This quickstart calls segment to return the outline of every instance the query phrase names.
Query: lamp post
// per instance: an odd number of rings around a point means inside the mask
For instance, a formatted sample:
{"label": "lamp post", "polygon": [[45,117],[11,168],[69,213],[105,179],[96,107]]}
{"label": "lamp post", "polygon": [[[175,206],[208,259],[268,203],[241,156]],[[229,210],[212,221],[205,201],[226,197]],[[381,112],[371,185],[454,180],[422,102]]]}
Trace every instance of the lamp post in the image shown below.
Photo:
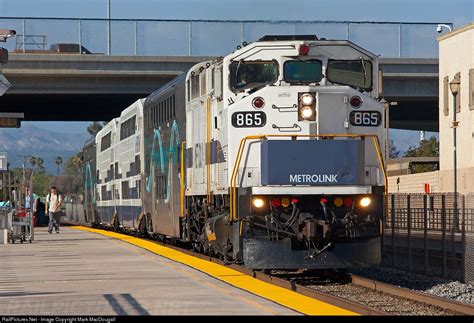
{"label": "lamp post", "polygon": [[437,27],[437,32],[440,33],[441,33],[443,28],[446,28],[450,31],[448,32],[452,32],[452,26],[445,24],[438,24]]}
{"label": "lamp post", "polygon": [[453,130],[453,178],[454,188],[453,186],[454,194],[454,202],[453,231],[458,229],[458,212],[457,189],[457,140],[456,135],[457,135],[456,131],[459,123],[456,119],[456,115],[457,95],[460,90],[460,82],[458,78],[454,77],[452,81],[449,84],[453,97],[453,120],[451,126]]}
{"label": "lamp post", "polygon": [[385,124],[384,122],[385,132],[385,161],[385,165],[387,165],[387,162],[390,158],[390,141],[389,132],[390,128],[389,119],[390,121],[389,112],[389,108],[392,106],[397,106],[399,102],[389,102],[384,98],[380,99],[380,103],[382,103],[384,110],[384,118]]}

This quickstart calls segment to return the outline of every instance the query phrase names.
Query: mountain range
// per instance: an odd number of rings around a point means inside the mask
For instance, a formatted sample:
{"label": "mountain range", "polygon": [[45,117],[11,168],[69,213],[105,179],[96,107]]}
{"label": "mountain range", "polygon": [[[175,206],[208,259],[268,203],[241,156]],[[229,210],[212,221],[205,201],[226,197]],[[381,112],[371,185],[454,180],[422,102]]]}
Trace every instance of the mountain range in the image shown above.
{"label": "mountain range", "polygon": [[[86,130],[88,123],[82,122],[75,123],[71,122],[23,122],[21,128],[17,129],[12,129],[0,128],[0,151],[6,151],[11,168],[22,167],[23,157],[29,155],[43,158],[46,170],[52,174],[56,175],[58,171],[54,161],[58,155],[64,160],[74,155],[83,147],[84,142],[91,137]],[[410,146],[418,146],[419,138],[419,132],[415,131],[397,130],[391,128],[390,135],[390,139],[393,140],[396,147],[400,152],[400,158]],[[438,136],[438,133],[427,132],[424,137],[427,139],[433,135]],[[29,167],[28,158],[26,158],[26,166]]]}
{"label": "mountain range", "polygon": [[[90,136],[88,133],[71,133],[63,131],[49,130],[40,127],[36,127],[33,123],[25,123],[18,129],[8,129],[6,128],[0,129],[0,151],[7,152],[7,157],[10,164],[10,168],[21,167],[25,156],[41,157],[44,161],[43,165],[48,172],[55,175],[57,174],[57,165],[53,162],[57,156],[60,156],[64,162],[70,157],[78,153],[84,143]],[[28,161],[28,157],[26,159],[26,167],[30,167]]]}

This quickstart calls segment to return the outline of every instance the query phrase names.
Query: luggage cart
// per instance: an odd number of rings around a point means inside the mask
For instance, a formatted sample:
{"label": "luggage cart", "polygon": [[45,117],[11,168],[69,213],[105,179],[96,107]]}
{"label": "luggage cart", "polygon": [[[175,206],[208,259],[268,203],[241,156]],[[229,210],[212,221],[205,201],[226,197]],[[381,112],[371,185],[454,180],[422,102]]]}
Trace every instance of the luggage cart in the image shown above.
{"label": "luggage cart", "polygon": [[13,213],[12,221],[10,238],[13,245],[17,239],[21,243],[28,241],[32,243],[33,218],[32,210],[25,210],[23,207],[22,209],[16,210]]}

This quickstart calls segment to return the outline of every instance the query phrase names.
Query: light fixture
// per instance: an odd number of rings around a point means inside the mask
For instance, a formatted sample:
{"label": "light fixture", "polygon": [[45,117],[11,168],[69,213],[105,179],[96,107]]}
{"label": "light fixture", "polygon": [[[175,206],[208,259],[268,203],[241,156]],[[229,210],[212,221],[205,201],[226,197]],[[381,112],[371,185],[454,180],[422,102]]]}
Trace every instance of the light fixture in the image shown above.
{"label": "light fixture", "polygon": [[446,24],[438,24],[436,30],[439,34],[440,33],[443,31],[443,28],[447,28],[449,31],[450,32],[452,31],[452,27]]}
{"label": "light fixture", "polygon": [[350,104],[352,107],[357,109],[357,108],[361,107],[362,103],[363,103],[362,99],[358,96],[352,96],[350,99]]}
{"label": "light fixture", "polygon": [[308,55],[310,49],[308,45],[304,44],[300,45],[298,50],[299,54],[299,55],[304,56]]}
{"label": "light fixture", "polygon": [[308,93],[304,93],[306,94],[301,95],[300,99],[303,105],[311,105],[313,103],[314,99],[312,95]]}
{"label": "light fixture", "polygon": [[258,197],[254,197],[256,198],[253,198],[252,202],[254,207],[257,208],[261,208],[263,207],[265,203],[263,199]]}
{"label": "light fixture", "polygon": [[315,93],[311,93],[305,92],[307,93],[299,93],[298,100],[298,121],[316,121],[316,100]]}
{"label": "light fixture", "polygon": [[290,206],[290,199],[288,198],[282,198],[281,203],[282,206],[286,208],[286,207]]}
{"label": "light fixture", "polygon": [[261,97],[257,97],[252,100],[252,106],[257,109],[262,109],[264,107],[265,103],[264,99]]}
{"label": "light fixture", "polygon": [[452,81],[449,83],[450,89],[452,93],[454,96],[458,94],[456,93],[459,93],[460,87],[460,82],[458,78],[456,77],[454,77]]}
{"label": "light fixture", "polygon": [[300,110],[300,114],[303,119],[308,120],[312,118],[313,117],[314,111],[312,107],[308,106],[303,106]]}
{"label": "light fixture", "polygon": [[363,197],[360,201],[359,203],[361,207],[368,207],[371,203],[371,198],[369,197]]}
{"label": "light fixture", "polygon": [[334,200],[334,205],[337,207],[341,207],[343,204],[343,199],[340,197],[336,197]]}

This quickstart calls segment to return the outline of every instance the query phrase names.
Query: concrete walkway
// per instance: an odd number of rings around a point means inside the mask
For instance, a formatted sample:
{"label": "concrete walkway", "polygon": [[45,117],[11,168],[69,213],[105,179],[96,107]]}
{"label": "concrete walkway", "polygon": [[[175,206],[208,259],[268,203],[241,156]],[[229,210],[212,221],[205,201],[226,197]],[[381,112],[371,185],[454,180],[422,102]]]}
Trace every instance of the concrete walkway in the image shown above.
{"label": "concrete walkway", "polygon": [[147,315],[198,314],[221,315],[266,315],[297,314],[296,312],[212,278],[205,274],[142,249],[121,241],[96,234],[63,227],[60,234],[48,234],[45,228],[36,228],[35,233],[36,241],[31,244],[0,245],[0,315]]}

